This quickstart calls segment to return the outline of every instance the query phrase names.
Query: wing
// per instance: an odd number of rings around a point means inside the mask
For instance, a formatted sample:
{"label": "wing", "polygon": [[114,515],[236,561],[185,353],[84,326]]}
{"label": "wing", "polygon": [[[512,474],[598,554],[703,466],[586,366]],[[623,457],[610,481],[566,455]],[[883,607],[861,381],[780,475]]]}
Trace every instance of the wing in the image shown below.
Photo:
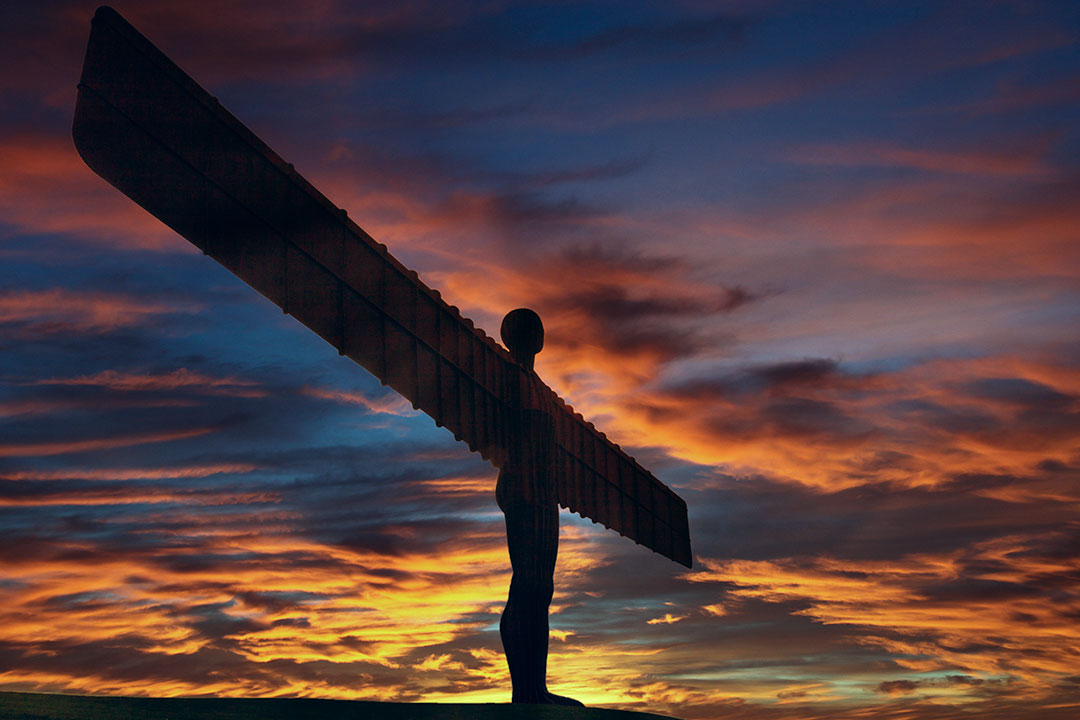
{"label": "wing", "polygon": [[[73,131],[76,147],[89,168],[395,390],[497,466],[502,465],[507,443],[509,385],[522,371],[504,349],[451,306],[368,235],[112,9],[103,6],[95,15],[77,100]],[[685,502],[582,419],[546,386],[558,411],[559,503],[689,567],[690,555]]]}
{"label": "wing", "polygon": [[377,243],[114,11],[104,7],[95,15],[77,101],[73,134],[78,152],[92,169],[177,232],[379,378],[488,459],[500,465],[507,368],[512,362],[506,352]]}
{"label": "wing", "polygon": [[552,393],[557,409],[555,424],[556,448],[556,497],[561,505],[687,567],[693,567],[686,502],[661,482],[556,395]]}

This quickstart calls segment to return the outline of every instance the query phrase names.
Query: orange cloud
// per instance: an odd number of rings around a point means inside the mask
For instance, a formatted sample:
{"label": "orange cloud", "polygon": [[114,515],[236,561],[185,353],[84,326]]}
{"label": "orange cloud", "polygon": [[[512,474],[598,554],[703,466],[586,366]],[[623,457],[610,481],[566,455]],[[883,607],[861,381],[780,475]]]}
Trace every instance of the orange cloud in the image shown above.
{"label": "orange cloud", "polygon": [[80,331],[101,333],[142,324],[157,316],[176,313],[195,312],[201,308],[196,304],[171,304],[107,292],[77,291],[55,288],[47,290],[11,290],[0,292],[0,323],[29,323],[39,332],[63,332],[75,329]]}
{"label": "orange cloud", "polygon": [[[799,483],[834,490],[872,480],[910,486],[947,484],[960,475],[981,473],[1027,475],[1042,461],[1071,462],[1077,400],[1080,390],[1075,371],[1066,366],[1010,357],[931,361],[894,374],[847,375],[834,365],[808,363],[787,381],[780,372],[796,373],[799,363],[767,367],[742,375],[735,371],[725,379],[664,390],[640,389],[623,399],[613,394],[604,406],[585,401],[578,406],[588,416],[605,415],[605,428],[614,437],[627,444],[659,446],[676,457],[737,472],[764,472]],[[1042,399],[1060,404],[1037,416],[1028,410]]]}
{"label": "orange cloud", "polygon": [[[34,561],[5,567],[13,591],[0,615],[0,643],[29,652],[19,670],[0,678],[8,686],[164,696],[202,693],[208,686],[219,696],[292,695],[381,699],[412,699],[501,702],[508,698],[508,674],[494,634],[483,636],[497,647],[475,647],[477,634],[496,619],[509,578],[504,545],[477,537],[457,546],[391,557],[313,541],[293,532],[290,512],[243,511],[238,505],[233,511],[209,516],[179,511],[139,515],[140,524],[153,537],[156,523],[194,523],[185,533],[162,545],[134,542],[122,553],[56,538],[44,549],[34,549]],[[656,649],[607,644],[586,648],[570,643],[551,652],[551,687],[574,693],[591,703],[619,704],[628,700],[623,681],[641,674],[635,663],[656,654]],[[599,561],[587,540],[571,528],[560,551],[560,592],[570,591]],[[44,645],[60,648],[119,647],[128,660],[139,657],[141,670],[129,679],[109,659],[113,651],[104,649],[95,666],[50,660],[33,649]],[[191,670],[211,656],[234,670],[213,680]],[[218,497],[180,494],[174,500],[191,507]],[[133,496],[152,503],[158,495],[134,492]],[[574,634],[556,629],[556,638]]]}
{"label": "orange cloud", "polygon": [[142,374],[111,370],[106,370],[96,374],[65,378],[48,378],[32,381],[31,385],[90,386],[128,392],[142,392],[165,391],[182,389],[189,392],[197,392],[203,394],[250,398],[264,397],[266,392],[257,388],[258,382],[232,377],[221,378],[213,377],[183,368],[165,373],[155,374]]}
{"label": "orange cloud", "polygon": [[[184,551],[165,549],[87,565],[60,561],[10,569],[7,576],[21,587],[5,615],[0,641],[66,643],[106,642],[121,635],[152,641],[138,650],[180,662],[184,656],[222,643],[238,654],[237,661],[341,664],[341,681],[320,688],[303,687],[304,694],[393,699],[418,671],[457,669],[470,676],[473,672],[441,653],[404,666],[402,658],[415,648],[434,647],[477,629],[476,623],[460,619],[486,610],[506,585],[504,553],[487,551],[427,557],[407,556],[394,569],[408,580],[388,585],[379,573],[385,559],[268,534],[275,529],[271,526],[257,536],[227,533],[206,538],[203,550],[243,558],[227,566],[172,571],[160,563],[174,556],[181,565]],[[22,673],[22,683],[62,682],[65,686],[105,693],[118,690],[105,669],[82,667],[68,676]],[[286,678],[259,678],[255,675],[212,683],[216,695],[233,696],[301,691]],[[170,695],[200,692],[201,683],[150,674],[124,692],[141,694]],[[353,662],[399,671],[397,683],[357,683]],[[199,607],[218,604],[222,636],[204,635],[199,628]],[[484,686],[506,677],[499,658],[492,653],[482,659],[479,680]],[[275,596],[301,592],[309,600],[277,602]],[[18,608],[36,608],[32,616],[21,617]],[[314,562],[296,565],[299,556]],[[458,575],[448,575],[444,569],[453,567]],[[438,674],[428,682],[440,683]]]}
{"label": "orange cloud", "polygon": [[649,625],[662,624],[673,624],[685,619],[686,619],[687,615],[677,616],[667,612],[664,616],[650,619],[646,621]]}
{"label": "orange cloud", "polygon": [[[43,398],[39,397],[32,397],[24,399],[0,402],[0,416],[11,416],[45,414],[72,409],[85,409],[91,404],[86,398],[66,397]],[[129,400],[112,399],[109,407],[192,407],[198,403],[184,398],[174,397],[172,398],[140,398],[136,400]]]}
{"label": "orange cloud", "polygon": [[243,463],[230,464],[143,468],[73,468],[68,470],[0,472],[0,478],[18,481],[41,480],[58,480],[74,478],[90,480],[115,480],[119,481],[136,480],[195,478],[203,478],[221,474],[244,474],[256,471],[259,466]]}
{"label": "orange cloud", "polygon": [[78,157],[69,138],[26,134],[0,138],[0,213],[8,223],[31,233],[67,233],[105,247],[180,252],[194,252],[190,245],[183,242],[169,229],[92,173]]}
{"label": "orange cloud", "polygon": [[[963,670],[984,678],[1023,677],[1029,692],[1039,696],[1055,689],[1055,679],[1074,673],[1074,646],[1080,638],[1080,630],[1070,616],[1077,610],[1075,578],[1071,578],[1072,560],[1039,553],[1057,534],[1002,537],[946,554],[907,555],[892,561],[839,560],[827,557],[786,559],[777,561],[703,560],[705,569],[685,576],[692,583],[731,583],[730,597],[778,602],[799,602],[807,607],[795,612],[825,624],[849,625],[860,629],[852,639],[890,651],[898,664],[919,673]],[[1071,600],[1049,605],[1040,593],[1009,591],[1036,583],[1039,577],[1056,584]],[[978,646],[980,652],[964,652],[964,648]],[[986,638],[995,638],[993,648],[986,646]]]}
{"label": "orange cloud", "polygon": [[213,432],[217,429],[205,427],[173,431],[163,431],[89,439],[30,443],[18,443],[0,444],[0,457],[38,457],[109,449],[165,442],[196,437]]}
{"label": "orange cloud", "polygon": [[0,507],[37,506],[119,506],[133,504],[171,504],[175,503],[205,506],[221,506],[272,503],[281,501],[279,494],[264,492],[223,492],[179,491],[161,488],[118,488],[60,491],[53,493],[41,492],[15,497],[0,498]]}
{"label": "orange cloud", "polygon": [[1019,147],[978,147],[968,151],[911,148],[881,143],[853,143],[841,145],[827,145],[800,147],[785,158],[798,163],[821,165],[903,167],[935,172],[998,176],[1036,177],[1049,175],[1051,170],[1044,160],[1052,144],[1050,138],[1041,138],[1034,142],[1028,141]]}
{"label": "orange cloud", "polygon": [[301,393],[308,396],[348,404],[358,405],[374,413],[401,416],[409,416],[417,413],[406,400],[397,394],[388,393],[380,398],[373,398],[363,393],[346,391],[328,388],[303,387]]}

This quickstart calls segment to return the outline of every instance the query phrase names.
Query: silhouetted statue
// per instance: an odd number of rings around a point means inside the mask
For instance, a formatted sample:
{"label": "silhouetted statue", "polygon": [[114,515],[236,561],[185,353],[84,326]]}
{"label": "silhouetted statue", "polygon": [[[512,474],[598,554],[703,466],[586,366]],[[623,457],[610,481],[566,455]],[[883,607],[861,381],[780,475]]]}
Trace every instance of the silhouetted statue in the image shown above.
{"label": "silhouetted statue", "polygon": [[386,251],[112,9],[103,6],[95,15],[81,79],[73,127],[75,145],[89,167],[125,194],[409,400],[500,469],[496,497],[505,515],[513,578],[500,629],[511,672],[514,702],[578,704],[547,692],[545,683],[549,610],[558,539],[558,504],[690,568],[692,564],[686,503],[561,400],[533,371],[533,359],[544,343],[540,318],[530,310],[514,310],[504,320],[502,334],[508,353]]}
{"label": "silhouetted statue", "polygon": [[549,693],[546,686],[546,669],[549,635],[548,613],[554,589],[553,579],[557,556],[559,528],[557,500],[554,488],[555,406],[543,407],[546,394],[540,393],[541,382],[533,370],[534,357],[543,347],[543,328],[539,316],[531,310],[522,308],[510,312],[503,320],[500,334],[513,359],[529,372],[519,377],[526,387],[518,387],[509,399],[511,412],[509,453],[501,468],[496,488],[496,499],[505,516],[508,547],[513,573],[506,605],[500,623],[500,632],[512,679],[514,702],[580,705],[579,701]]}

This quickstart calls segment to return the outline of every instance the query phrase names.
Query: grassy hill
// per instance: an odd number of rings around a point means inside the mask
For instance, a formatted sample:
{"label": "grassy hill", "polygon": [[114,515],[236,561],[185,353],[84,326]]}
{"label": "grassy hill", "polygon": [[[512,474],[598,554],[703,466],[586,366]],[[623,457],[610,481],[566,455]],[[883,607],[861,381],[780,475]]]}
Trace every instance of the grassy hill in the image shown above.
{"label": "grassy hill", "polygon": [[301,699],[185,698],[138,698],[2,692],[0,696],[0,718],[7,720],[367,720],[663,720],[663,716],[603,709],[530,705],[482,704],[394,703],[343,700]]}

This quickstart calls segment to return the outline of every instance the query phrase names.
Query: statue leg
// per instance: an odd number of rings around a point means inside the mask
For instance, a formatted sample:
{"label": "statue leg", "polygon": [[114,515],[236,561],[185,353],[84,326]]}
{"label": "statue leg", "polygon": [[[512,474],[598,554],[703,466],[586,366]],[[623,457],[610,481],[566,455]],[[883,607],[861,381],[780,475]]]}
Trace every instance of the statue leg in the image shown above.
{"label": "statue leg", "polygon": [[514,703],[550,703],[581,705],[576,701],[548,693],[546,687],[546,665],[549,633],[548,614],[553,592],[553,578],[558,546],[558,507],[515,502],[503,508],[506,520],[508,546],[513,572],[508,599],[500,623],[500,632],[511,675]]}

